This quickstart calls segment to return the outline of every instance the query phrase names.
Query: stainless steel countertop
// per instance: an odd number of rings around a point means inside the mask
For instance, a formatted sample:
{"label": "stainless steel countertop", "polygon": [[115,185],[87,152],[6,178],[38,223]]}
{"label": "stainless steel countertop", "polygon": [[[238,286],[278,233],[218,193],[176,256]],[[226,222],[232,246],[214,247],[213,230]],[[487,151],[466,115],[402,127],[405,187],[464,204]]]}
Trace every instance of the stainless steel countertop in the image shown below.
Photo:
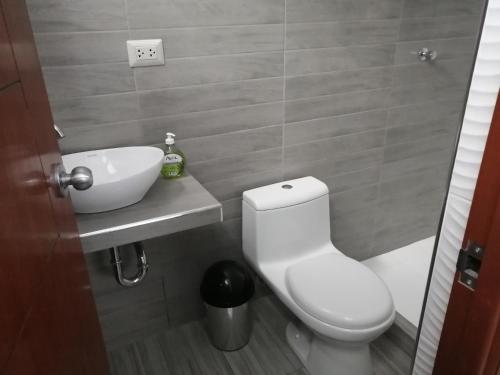
{"label": "stainless steel countertop", "polygon": [[191,175],[187,175],[177,179],[167,180],[160,178],[155,182],[142,201],[130,206],[107,212],[92,214],[80,214],[76,215],[82,245],[84,252],[92,252],[147,239],[161,236],[209,224],[222,221],[222,205]]}

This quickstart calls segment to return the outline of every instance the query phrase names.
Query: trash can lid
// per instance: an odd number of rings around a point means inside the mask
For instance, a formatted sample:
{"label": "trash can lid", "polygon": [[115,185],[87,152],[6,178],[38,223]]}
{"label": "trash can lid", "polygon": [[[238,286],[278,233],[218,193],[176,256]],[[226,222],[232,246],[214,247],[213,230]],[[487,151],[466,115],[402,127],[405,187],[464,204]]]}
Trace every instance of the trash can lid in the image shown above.
{"label": "trash can lid", "polygon": [[247,270],[241,265],[235,261],[228,260],[218,262],[209,267],[205,273],[202,281],[200,290],[202,299],[208,304],[216,307],[225,308],[235,307],[247,302],[254,295],[254,284]]}

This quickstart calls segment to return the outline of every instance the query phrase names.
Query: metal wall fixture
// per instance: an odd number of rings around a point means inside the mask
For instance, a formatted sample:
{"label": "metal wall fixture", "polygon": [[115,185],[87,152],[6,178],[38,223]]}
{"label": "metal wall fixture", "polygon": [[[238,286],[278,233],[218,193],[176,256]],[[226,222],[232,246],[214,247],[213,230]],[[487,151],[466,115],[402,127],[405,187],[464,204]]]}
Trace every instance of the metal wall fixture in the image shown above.
{"label": "metal wall fixture", "polygon": [[437,51],[428,49],[429,48],[424,47],[417,51],[411,53],[415,54],[420,61],[434,61],[437,57]]}
{"label": "metal wall fixture", "polygon": [[58,125],[54,124],[53,123],[53,127],[56,134],[57,139],[61,139],[65,137],[65,136],[64,132],[60,129]]}
{"label": "metal wall fixture", "polygon": [[146,255],[143,247],[141,242],[134,242],[133,245],[136,254],[137,260],[137,271],[135,275],[131,278],[125,277],[122,265],[123,262],[120,253],[120,246],[115,246],[110,249],[111,261],[114,271],[116,280],[121,286],[126,287],[132,287],[138,285],[145,277],[147,273],[149,266],[147,262]]}

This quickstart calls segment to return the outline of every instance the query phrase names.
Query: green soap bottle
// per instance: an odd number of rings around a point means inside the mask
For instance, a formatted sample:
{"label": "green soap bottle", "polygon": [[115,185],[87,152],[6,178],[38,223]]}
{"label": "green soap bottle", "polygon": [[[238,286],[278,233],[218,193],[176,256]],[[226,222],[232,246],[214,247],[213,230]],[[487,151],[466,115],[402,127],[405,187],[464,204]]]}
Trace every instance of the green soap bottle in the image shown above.
{"label": "green soap bottle", "polygon": [[162,168],[161,173],[164,178],[176,178],[182,176],[184,168],[186,161],[185,157],[181,150],[175,146],[175,134],[168,132],[170,133],[166,133],[165,146],[165,154]]}

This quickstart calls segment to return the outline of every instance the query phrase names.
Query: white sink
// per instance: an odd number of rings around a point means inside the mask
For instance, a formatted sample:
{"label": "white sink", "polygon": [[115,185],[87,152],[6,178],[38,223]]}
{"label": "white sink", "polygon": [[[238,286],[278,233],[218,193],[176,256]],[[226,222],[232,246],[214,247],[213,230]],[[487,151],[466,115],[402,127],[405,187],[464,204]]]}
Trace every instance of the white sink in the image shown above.
{"label": "white sink", "polygon": [[93,185],[87,190],[79,191],[70,186],[70,193],[75,212],[80,213],[93,213],[113,210],[136,203],[141,200],[159,175],[162,165],[164,154],[161,149],[154,147],[122,147],[69,154],[62,157],[65,169],[69,172],[77,166],[83,166],[89,168],[93,175]]}

